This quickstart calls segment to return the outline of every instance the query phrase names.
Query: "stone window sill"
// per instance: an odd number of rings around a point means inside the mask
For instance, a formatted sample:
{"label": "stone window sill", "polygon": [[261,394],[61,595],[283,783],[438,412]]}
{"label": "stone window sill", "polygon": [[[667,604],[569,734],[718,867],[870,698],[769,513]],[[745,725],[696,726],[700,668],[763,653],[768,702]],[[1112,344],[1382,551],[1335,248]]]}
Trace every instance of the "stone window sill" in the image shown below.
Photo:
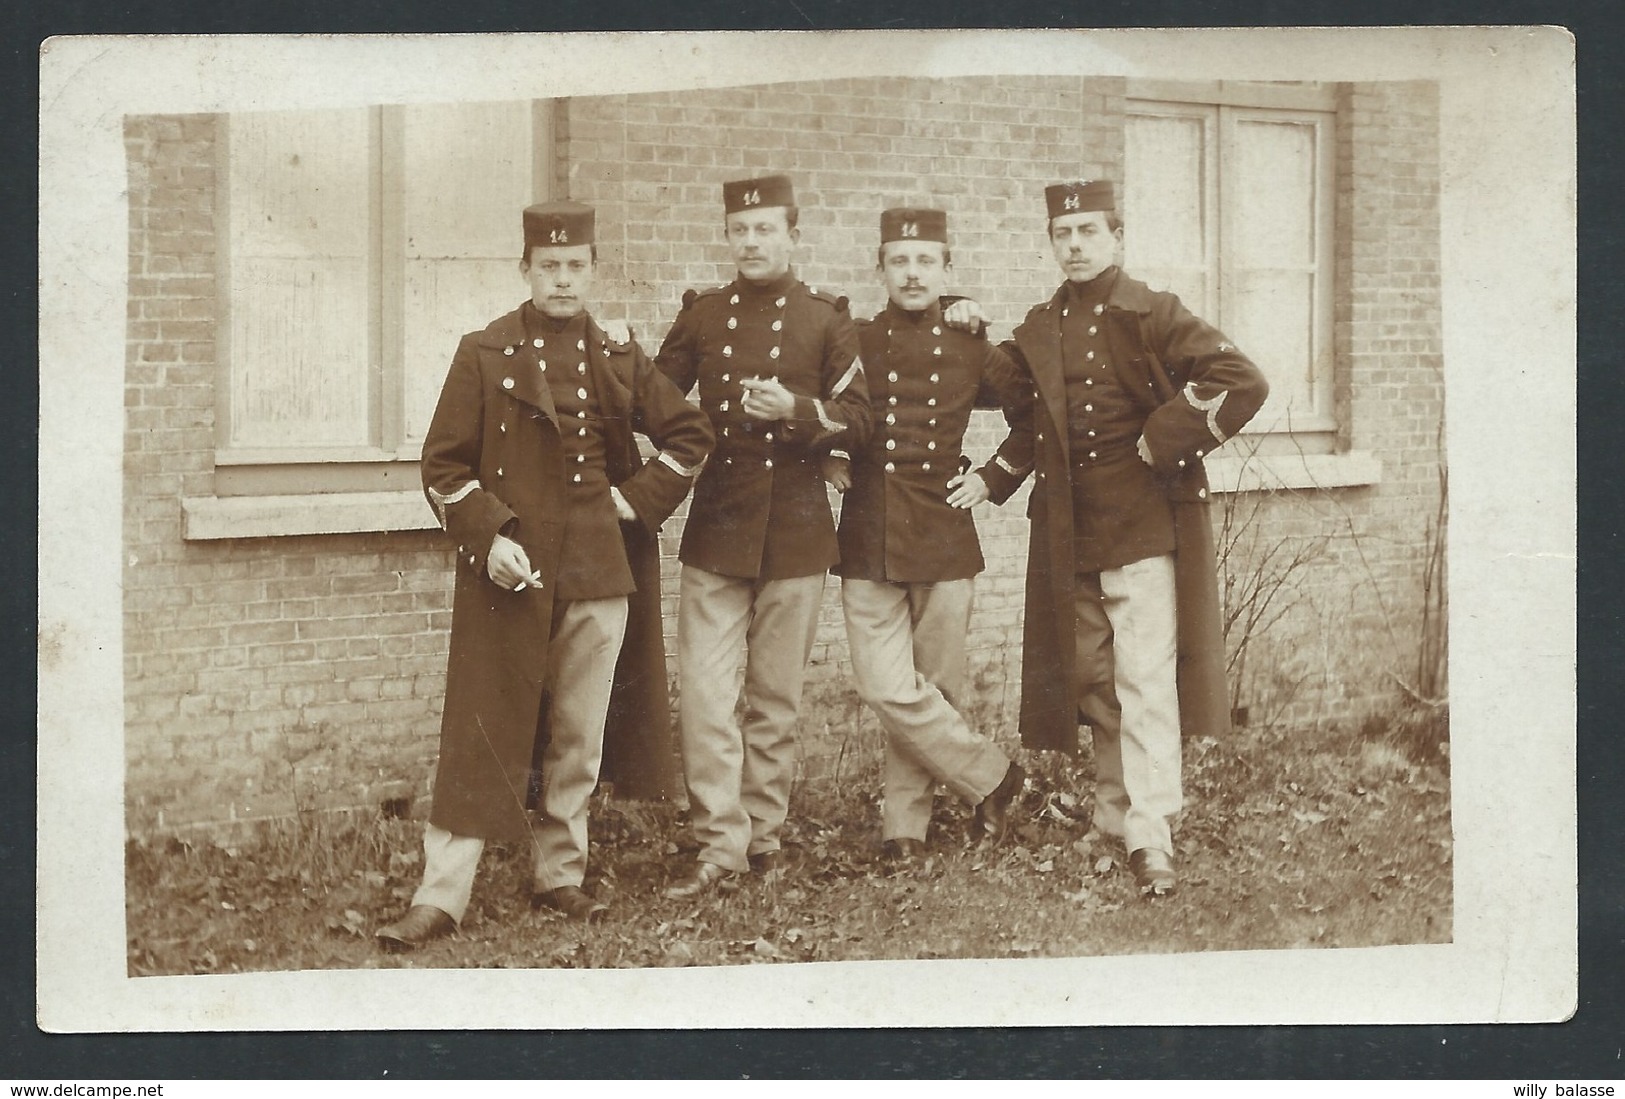
{"label": "stone window sill", "polygon": [[183,498],[183,538],[188,541],[433,529],[439,525],[420,490],[223,497],[212,496]]}

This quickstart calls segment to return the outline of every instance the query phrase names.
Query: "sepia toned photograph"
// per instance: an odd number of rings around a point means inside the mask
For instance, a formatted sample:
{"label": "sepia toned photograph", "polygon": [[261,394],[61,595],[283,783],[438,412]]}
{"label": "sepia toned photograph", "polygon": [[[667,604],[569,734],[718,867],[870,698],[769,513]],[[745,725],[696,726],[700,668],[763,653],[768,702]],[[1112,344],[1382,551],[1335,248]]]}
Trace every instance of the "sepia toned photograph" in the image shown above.
{"label": "sepia toned photograph", "polygon": [[[669,997],[705,987],[769,992],[786,972],[864,995],[882,962],[999,1002],[1033,979],[1107,1000],[1144,959],[1193,989],[1262,957],[1349,974],[1425,956],[1446,967],[1486,893],[1457,863],[1464,823],[1506,791],[1463,780],[1460,677],[1457,548],[1455,463],[1462,374],[1447,340],[1447,75],[1281,78],[1282,66],[1022,65],[1030,35],[981,33],[976,62],[878,64],[918,35],[828,36],[863,48],[820,73],[802,35],[720,36],[754,62],[670,79],[553,78],[550,56],[589,47],[604,68],[668,59],[675,36],[510,39],[543,74],[499,95],[388,81],[292,104],[241,93],[201,108],[118,112],[125,279],[115,495],[102,523],[117,540],[118,728],[107,738],[119,812],[96,831],[118,900],[123,953],[110,980],[185,1016],[186,982],[353,979],[430,991],[485,970],[557,983],[634,970]],[[1564,755],[1530,765],[1532,782],[1572,776],[1572,722]],[[1250,1019],[1277,994],[1274,976],[1239,996]],[[1375,1007],[1332,1014],[1381,1022],[1434,1015]]]}

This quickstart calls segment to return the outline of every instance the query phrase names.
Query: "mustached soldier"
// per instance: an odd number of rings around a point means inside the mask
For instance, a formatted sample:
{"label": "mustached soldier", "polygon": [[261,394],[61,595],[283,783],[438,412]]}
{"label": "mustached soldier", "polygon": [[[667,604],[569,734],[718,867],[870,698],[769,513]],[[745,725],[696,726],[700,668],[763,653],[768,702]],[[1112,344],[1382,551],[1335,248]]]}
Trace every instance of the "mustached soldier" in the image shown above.
{"label": "mustached soldier", "polygon": [[[685,395],[695,387],[717,433],[717,451],[698,480],[682,543],[679,632],[681,746],[693,828],[700,847],[696,862],[667,891],[667,897],[694,897],[748,867],[767,874],[779,869],[780,830],[786,819],[794,760],[794,737],[806,666],[814,641],[825,573],[837,560],[837,543],[819,460],[837,438],[860,440],[869,415],[864,376],[846,300],[809,288],[790,269],[799,234],[794,188],[785,175],[724,183],[725,229],[738,276],[730,284],[689,294],[656,359],[659,367]],[[745,719],[742,727],[734,718],[741,648],[744,652]]]}
{"label": "mustached soldier", "polygon": [[998,841],[1006,831],[1009,805],[1022,786],[1023,772],[988,739],[972,730],[956,704],[962,702],[973,579],[985,567],[971,509],[990,498],[1002,504],[1030,469],[1031,432],[1008,435],[993,458],[979,470],[961,469],[961,448],[973,407],[1000,407],[1011,425],[1031,423],[1032,379],[983,338],[944,326],[940,300],[952,264],[943,210],[900,208],[882,212],[878,269],[887,290],[889,305],[859,328],[860,350],[867,370],[874,425],[866,443],[826,465],[831,482],[844,493],[838,530],[843,606],[856,689],[878,717],[887,734],[882,845],[886,858],[901,868],[921,857],[938,783],[975,807],[976,833]]}

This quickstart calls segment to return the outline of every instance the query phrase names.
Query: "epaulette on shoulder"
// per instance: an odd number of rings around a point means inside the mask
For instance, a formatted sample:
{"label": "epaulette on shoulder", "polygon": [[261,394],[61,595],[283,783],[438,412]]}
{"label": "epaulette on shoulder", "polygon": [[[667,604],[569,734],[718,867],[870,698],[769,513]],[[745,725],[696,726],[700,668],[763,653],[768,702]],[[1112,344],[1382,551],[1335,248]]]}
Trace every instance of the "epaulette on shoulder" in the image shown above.
{"label": "epaulette on shoulder", "polygon": [[849,302],[847,297],[843,295],[838,296],[816,288],[803,284],[808,295],[831,306],[839,312],[844,312],[848,310]]}
{"label": "epaulette on shoulder", "polygon": [[682,308],[687,310],[696,300],[721,294],[728,289],[726,284],[699,289],[690,288],[684,292],[682,299],[683,304]]}

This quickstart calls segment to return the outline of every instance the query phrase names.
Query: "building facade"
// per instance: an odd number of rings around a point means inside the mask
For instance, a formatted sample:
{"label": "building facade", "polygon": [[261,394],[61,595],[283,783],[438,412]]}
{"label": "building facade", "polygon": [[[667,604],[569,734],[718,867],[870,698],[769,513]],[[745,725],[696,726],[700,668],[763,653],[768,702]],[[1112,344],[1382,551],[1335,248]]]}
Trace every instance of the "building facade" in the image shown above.
{"label": "building facade", "polygon": [[[598,207],[598,316],[623,317],[651,353],[677,313],[683,290],[732,277],[721,229],[721,181],[782,170],[795,178],[801,209],[800,277],[849,298],[854,316],[868,316],[885,302],[875,265],[878,212],[890,205],[940,205],[950,212],[955,291],[979,298],[999,339],[1060,281],[1044,235],[1043,184],[1072,177],[1118,180],[1125,221],[1125,267],[1223,328],[1271,377],[1272,400],[1250,430],[1211,460],[1237,708],[1249,721],[1315,729],[1379,712],[1397,691],[1440,692],[1444,476],[1437,93],[1434,84],[1202,84],[1105,78],[1005,76],[944,79],[855,79],[558,100],[126,119],[131,221],[124,498],[125,761],[128,827],[133,835],[377,804],[408,811],[426,791],[436,752],[452,589],[450,553],[418,488],[417,449],[457,339],[521,301],[519,209],[564,196]],[[973,721],[1004,739],[1015,737],[1027,493],[977,515],[986,559],[969,636]],[[879,734],[851,689],[835,580],[830,580],[804,708],[800,750],[810,780],[879,753]],[[675,557],[685,510],[665,526],[669,668],[675,682]],[[981,461],[1000,433],[996,414],[977,413],[966,449]]]}

